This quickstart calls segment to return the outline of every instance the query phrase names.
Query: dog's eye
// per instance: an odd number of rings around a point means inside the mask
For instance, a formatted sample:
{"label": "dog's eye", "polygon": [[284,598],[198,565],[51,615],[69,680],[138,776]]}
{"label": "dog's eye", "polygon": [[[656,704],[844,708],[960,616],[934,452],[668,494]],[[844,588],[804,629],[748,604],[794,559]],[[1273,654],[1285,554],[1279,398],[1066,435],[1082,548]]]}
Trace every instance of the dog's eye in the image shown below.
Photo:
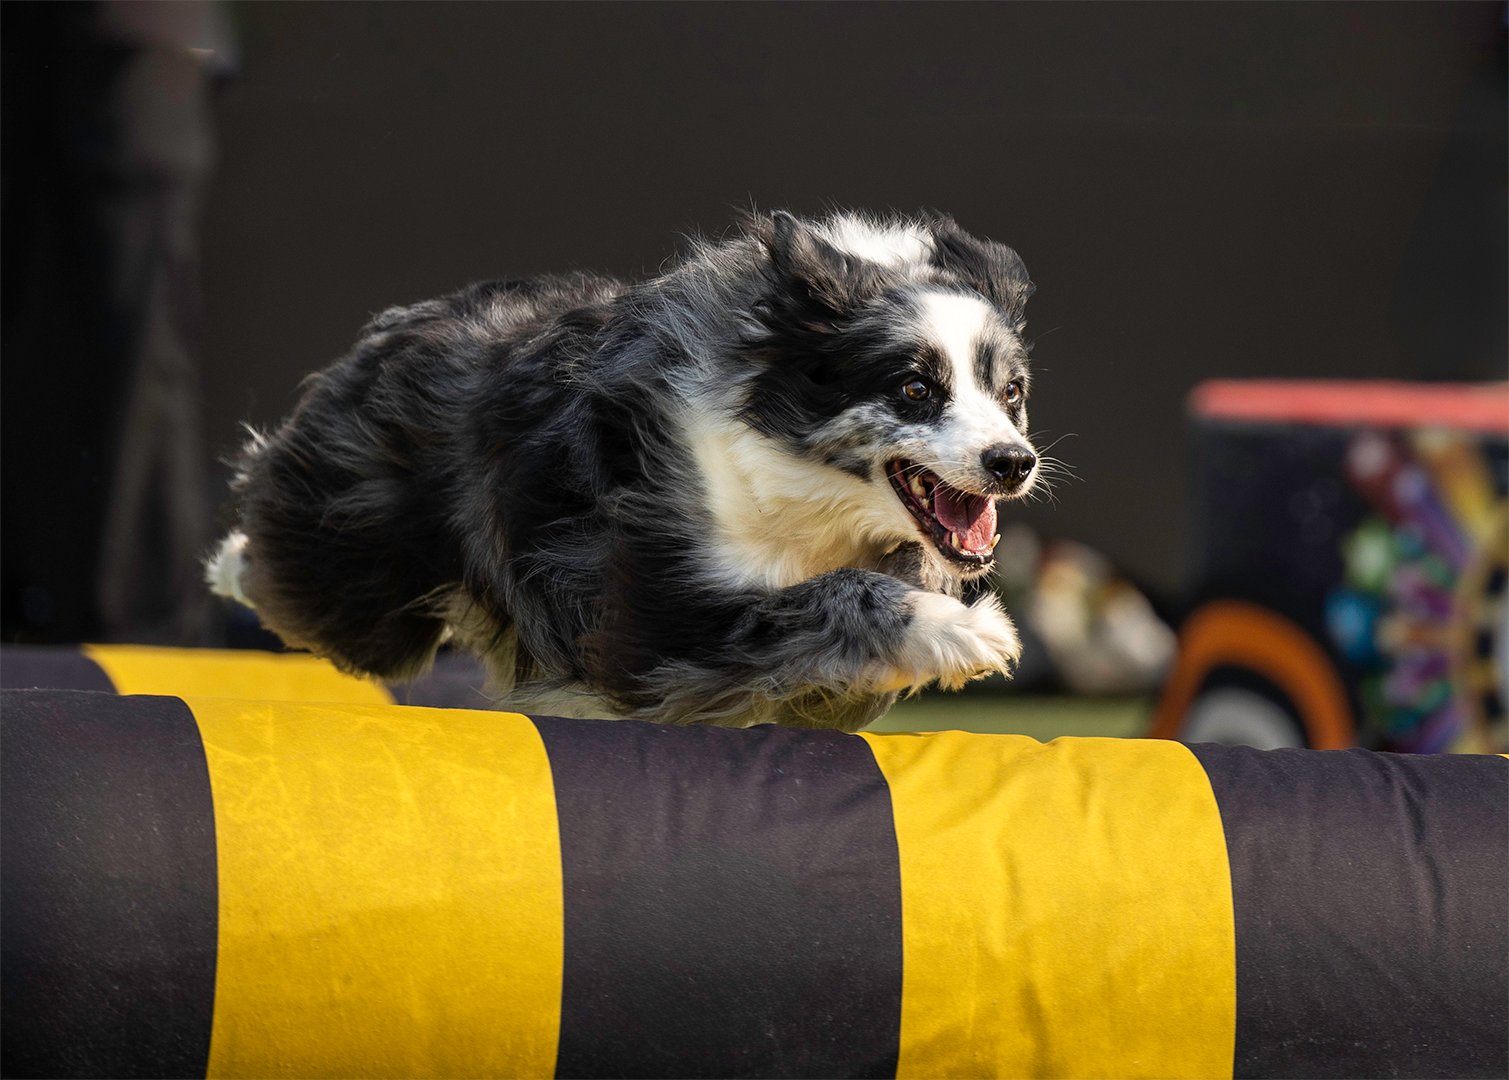
{"label": "dog's eye", "polygon": [[1021,380],[1013,380],[1007,384],[1005,391],[1005,400],[1010,405],[1015,405],[1020,403],[1024,397],[1024,388]]}
{"label": "dog's eye", "polygon": [[928,400],[932,394],[932,388],[927,381],[920,379],[912,379],[902,385],[901,392],[908,400],[915,402],[922,402]]}

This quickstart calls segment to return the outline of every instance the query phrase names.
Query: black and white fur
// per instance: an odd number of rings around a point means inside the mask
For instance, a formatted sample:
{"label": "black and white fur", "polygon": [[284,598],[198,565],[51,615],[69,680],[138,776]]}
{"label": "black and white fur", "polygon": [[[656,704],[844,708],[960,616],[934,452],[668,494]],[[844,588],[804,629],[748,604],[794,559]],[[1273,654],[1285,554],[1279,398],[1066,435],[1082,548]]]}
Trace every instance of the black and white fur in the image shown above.
{"label": "black and white fur", "polygon": [[1015,663],[1019,637],[993,595],[959,599],[992,565],[991,541],[969,540],[960,551],[925,508],[941,492],[989,526],[995,499],[1025,495],[1040,472],[1027,432],[1023,305],[1034,287],[1014,250],[967,235],[947,218],[875,220],[845,213],[807,221],[783,213],[751,215],[726,239],[700,242],[664,274],[635,285],[586,274],[477,284],[447,297],[380,313],[347,356],[310,379],[292,417],[245,448],[235,486],[237,525],[206,567],[214,591],[252,605],[268,628],[350,670],[400,680],[421,673],[447,639],[483,657],[506,704],[524,710],[736,725],[768,722],[855,730],[885,712],[898,694],[935,681],[949,688]]}

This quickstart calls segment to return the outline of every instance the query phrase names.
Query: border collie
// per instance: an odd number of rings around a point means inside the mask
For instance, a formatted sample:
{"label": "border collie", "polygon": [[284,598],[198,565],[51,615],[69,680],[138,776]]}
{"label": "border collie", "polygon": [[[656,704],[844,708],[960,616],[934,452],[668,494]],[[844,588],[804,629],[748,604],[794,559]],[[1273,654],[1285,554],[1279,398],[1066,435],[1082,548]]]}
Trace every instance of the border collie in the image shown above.
{"label": "border collie", "polygon": [[948,217],[879,220],[845,213],[812,220],[752,213],[722,240],[700,240],[664,274],[634,285],[587,274],[489,282],[375,317],[348,356],[310,378],[291,418],[244,448],[234,486],[236,525],[206,566],[212,589],[249,605],[285,642],[321,653],[346,670],[399,681],[420,675],[446,640],[481,656],[503,702],[521,710],[739,726],[769,722],[855,731],[885,712],[899,693],[1009,671],[1020,651],[1014,625],[979,580],[993,565],[998,500],[1026,495],[1041,469],[1027,434],[1028,363],[1023,308],[1034,286],[1013,249],[966,234]]}

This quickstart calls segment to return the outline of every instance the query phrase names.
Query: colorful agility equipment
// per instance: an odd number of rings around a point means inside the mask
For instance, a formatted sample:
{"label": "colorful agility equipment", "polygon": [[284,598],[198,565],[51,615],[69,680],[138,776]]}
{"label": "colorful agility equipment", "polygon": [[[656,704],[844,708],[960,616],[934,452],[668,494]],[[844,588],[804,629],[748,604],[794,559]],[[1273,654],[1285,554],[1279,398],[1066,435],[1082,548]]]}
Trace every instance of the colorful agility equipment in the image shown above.
{"label": "colorful agility equipment", "polygon": [[1357,745],[1406,753],[1509,751],[1509,383],[1474,385],[1257,380],[1207,382],[1190,399],[1198,464],[1192,542],[1195,565],[1194,609],[1180,631],[1179,657],[1166,683],[1151,732],[1158,737],[1325,749]]}
{"label": "colorful agility equipment", "polygon": [[1183,745],[1170,742],[967,735],[863,736],[766,728],[732,731],[375,705],[305,704],[32,690],[3,694],[3,1063],[7,1075],[218,1076],[1504,1076],[1509,1066],[1509,760]]}

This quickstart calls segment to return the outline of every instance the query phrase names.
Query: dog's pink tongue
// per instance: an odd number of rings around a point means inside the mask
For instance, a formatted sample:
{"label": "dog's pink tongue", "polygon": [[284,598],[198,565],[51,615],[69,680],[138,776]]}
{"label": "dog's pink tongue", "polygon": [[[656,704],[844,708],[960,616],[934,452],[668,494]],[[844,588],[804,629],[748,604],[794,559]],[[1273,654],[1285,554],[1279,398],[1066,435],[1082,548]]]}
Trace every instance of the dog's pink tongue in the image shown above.
{"label": "dog's pink tongue", "polygon": [[974,553],[985,553],[991,549],[997,522],[996,508],[993,500],[959,491],[941,483],[935,487],[933,495],[933,510],[940,523],[958,536],[958,546],[962,550]]}

